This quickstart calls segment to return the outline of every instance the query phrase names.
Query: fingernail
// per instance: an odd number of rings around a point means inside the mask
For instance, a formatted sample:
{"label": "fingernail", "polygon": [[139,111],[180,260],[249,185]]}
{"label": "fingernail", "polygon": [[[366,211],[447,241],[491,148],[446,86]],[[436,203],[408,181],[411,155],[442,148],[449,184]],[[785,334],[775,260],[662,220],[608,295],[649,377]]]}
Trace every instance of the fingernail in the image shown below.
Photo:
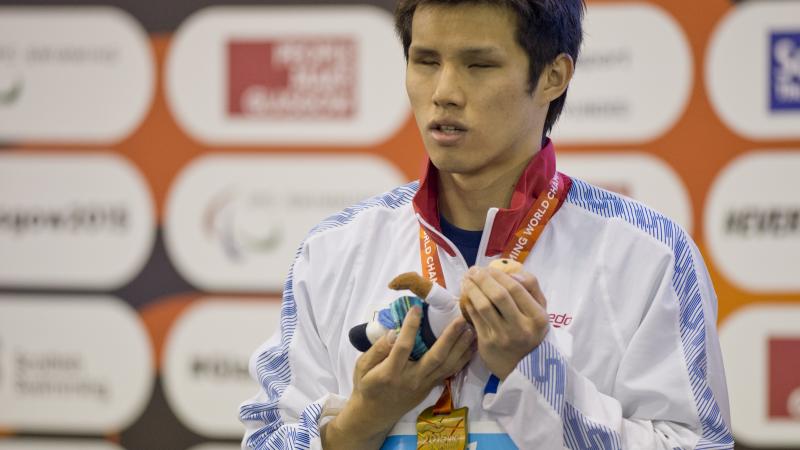
{"label": "fingernail", "polygon": [[517,273],[514,273],[510,275],[511,277],[521,283],[523,282],[524,278],[521,274]]}
{"label": "fingernail", "polygon": [[478,270],[479,270],[477,266],[472,266],[468,271],[468,275],[473,275],[477,274]]}
{"label": "fingernail", "polygon": [[474,332],[471,327],[467,327],[464,331],[463,334],[466,338],[470,340],[474,339]]}
{"label": "fingernail", "polygon": [[387,338],[390,345],[394,343],[397,339],[399,334],[399,330],[390,330],[388,334]]}
{"label": "fingernail", "polygon": [[414,305],[412,308],[413,312],[418,316],[421,316],[422,310],[421,306],[419,305]]}

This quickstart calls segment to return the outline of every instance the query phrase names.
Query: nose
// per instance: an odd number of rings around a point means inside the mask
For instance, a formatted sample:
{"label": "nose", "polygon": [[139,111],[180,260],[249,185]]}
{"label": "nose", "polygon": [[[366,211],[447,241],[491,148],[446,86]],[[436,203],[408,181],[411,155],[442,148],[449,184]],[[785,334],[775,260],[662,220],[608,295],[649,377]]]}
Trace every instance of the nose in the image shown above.
{"label": "nose", "polygon": [[444,64],[439,73],[432,99],[434,104],[438,107],[445,108],[459,108],[464,106],[465,98],[464,92],[462,88],[458,71],[451,65]]}

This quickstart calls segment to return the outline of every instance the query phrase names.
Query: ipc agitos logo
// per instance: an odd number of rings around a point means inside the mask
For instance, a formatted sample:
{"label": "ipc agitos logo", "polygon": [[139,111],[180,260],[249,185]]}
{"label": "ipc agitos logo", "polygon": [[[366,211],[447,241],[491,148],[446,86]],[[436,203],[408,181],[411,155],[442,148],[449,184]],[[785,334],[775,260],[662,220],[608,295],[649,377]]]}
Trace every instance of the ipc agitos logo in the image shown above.
{"label": "ipc agitos logo", "polygon": [[800,110],[800,30],[788,32],[772,32],[770,39],[770,110],[777,111]]}

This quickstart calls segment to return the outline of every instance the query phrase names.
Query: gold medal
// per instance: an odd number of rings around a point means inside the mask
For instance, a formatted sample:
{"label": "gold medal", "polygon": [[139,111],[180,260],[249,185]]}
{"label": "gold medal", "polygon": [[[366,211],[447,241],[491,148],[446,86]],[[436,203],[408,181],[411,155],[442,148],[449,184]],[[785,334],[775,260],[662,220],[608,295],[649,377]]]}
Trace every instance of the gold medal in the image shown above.
{"label": "gold medal", "polygon": [[417,450],[466,450],[468,430],[468,407],[454,409],[451,392],[451,377],[445,380],[444,389],[436,404],[424,410],[417,418]]}
{"label": "gold medal", "polygon": [[464,407],[452,410],[449,414],[438,414],[434,413],[434,405],[423,411],[418,417],[416,426],[417,430],[417,450],[466,450],[468,432],[467,425],[467,418],[468,408]]}

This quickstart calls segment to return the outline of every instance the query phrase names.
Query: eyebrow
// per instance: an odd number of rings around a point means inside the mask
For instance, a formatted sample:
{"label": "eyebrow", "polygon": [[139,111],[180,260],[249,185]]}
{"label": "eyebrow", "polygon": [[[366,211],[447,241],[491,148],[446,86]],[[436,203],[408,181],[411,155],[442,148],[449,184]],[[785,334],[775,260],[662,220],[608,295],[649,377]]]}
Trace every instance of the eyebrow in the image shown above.
{"label": "eyebrow", "polygon": [[[501,54],[502,52],[499,48],[492,46],[485,47],[469,47],[457,50],[459,56],[475,57],[476,56],[492,56]],[[417,56],[432,56],[439,55],[438,51],[431,48],[411,45],[409,52]]]}

